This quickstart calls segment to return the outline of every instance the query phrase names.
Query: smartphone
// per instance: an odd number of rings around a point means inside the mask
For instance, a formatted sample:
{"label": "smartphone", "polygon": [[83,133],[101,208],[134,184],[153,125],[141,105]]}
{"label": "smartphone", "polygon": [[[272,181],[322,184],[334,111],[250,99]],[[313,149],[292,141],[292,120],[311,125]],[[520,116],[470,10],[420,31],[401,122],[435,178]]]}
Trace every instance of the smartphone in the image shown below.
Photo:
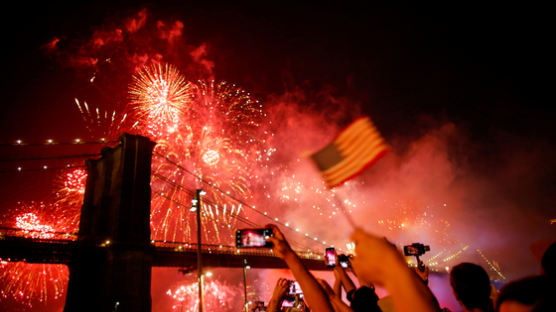
{"label": "smartphone", "polygon": [[262,301],[256,301],[254,304],[254,306],[253,311],[258,312],[266,311],[266,307],[264,306],[264,302]]}
{"label": "smartphone", "polygon": [[332,247],[328,248],[326,248],[325,253],[325,260],[326,266],[331,268],[336,266],[336,262],[335,249]]}
{"label": "smartphone", "polygon": [[349,268],[350,266],[349,258],[353,256],[349,255],[351,256],[344,255],[346,254],[342,254],[338,256],[338,260],[340,265],[344,268]]}
{"label": "smartphone", "polygon": [[272,243],[266,241],[266,238],[273,236],[272,229],[264,228],[257,229],[238,229],[236,232],[236,248],[267,248],[272,247]]}
{"label": "smartphone", "polygon": [[302,294],[302,291],[298,283],[298,282],[295,281],[291,283],[289,289],[288,294],[293,296]]}

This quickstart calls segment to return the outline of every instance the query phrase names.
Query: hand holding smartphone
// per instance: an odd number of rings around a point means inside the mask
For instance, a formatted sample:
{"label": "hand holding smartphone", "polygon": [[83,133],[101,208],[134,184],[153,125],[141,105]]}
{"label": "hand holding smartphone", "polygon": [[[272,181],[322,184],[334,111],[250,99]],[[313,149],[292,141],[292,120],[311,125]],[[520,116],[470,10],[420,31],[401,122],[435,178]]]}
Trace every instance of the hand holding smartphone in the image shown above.
{"label": "hand holding smartphone", "polygon": [[351,266],[350,263],[349,258],[352,258],[352,255],[348,255],[342,254],[338,256],[338,261],[342,267],[343,269],[348,268]]}
{"label": "hand holding smartphone", "polygon": [[[330,247],[325,249],[325,262],[327,267],[332,268],[336,266],[338,264],[343,268],[349,268],[350,266],[349,258],[353,256],[349,255],[341,254],[336,257],[335,249],[332,247]],[[338,262],[337,264],[336,262],[336,258]]]}
{"label": "hand holding smartphone", "polygon": [[298,295],[303,293],[300,286],[299,285],[297,281],[295,281],[290,284],[290,286],[288,292],[289,295]]}
{"label": "hand holding smartphone", "polygon": [[272,243],[266,241],[266,238],[274,236],[272,229],[264,228],[260,228],[256,229],[240,229],[236,230],[236,248],[268,248],[272,247]]}
{"label": "hand holding smartphone", "polygon": [[328,247],[330,248],[326,248],[325,253],[325,262],[327,267],[331,268],[336,266],[336,258],[335,249],[332,247]]}

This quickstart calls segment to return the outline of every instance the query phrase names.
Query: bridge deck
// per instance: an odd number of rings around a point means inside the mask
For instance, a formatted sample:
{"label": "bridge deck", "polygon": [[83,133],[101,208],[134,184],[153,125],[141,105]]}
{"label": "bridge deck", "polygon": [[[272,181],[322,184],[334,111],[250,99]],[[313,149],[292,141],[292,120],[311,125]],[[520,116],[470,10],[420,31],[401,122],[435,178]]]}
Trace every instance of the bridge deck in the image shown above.
{"label": "bridge deck", "polygon": [[[0,258],[9,261],[23,261],[31,263],[49,263],[70,264],[73,253],[84,247],[76,240],[59,240],[37,239],[9,236],[5,236],[0,239]],[[233,246],[213,245],[202,245],[202,256],[203,266],[210,267],[221,267],[242,268],[245,263],[252,268],[287,268],[284,262],[273,254],[269,249],[237,249]],[[153,257],[153,266],[196,268],[197,262],[197,244],[172,243],[154,242],[151,246],[133,248],[151,248]],[[320,256],[309,253],[299,253],[300,257],[309,270],[328,270]],[[94,248],[100,251],[110,248],[131,248],[127,246],[101,244],[87,248]]]}

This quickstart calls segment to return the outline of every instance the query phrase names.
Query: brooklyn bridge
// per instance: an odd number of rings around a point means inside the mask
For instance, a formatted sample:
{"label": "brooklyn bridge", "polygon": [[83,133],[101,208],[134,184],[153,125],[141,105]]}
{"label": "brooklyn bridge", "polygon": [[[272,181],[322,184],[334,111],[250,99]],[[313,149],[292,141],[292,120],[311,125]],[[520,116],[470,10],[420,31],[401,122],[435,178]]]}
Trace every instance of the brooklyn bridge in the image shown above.
{"label": "brooklyn bridge", "polygon": [[[151,267],[179,267],[183,270],[202,272],[202,268],[219,267],[244,268],[286,268],[285,264],[268,249],[239,249],[234,246],[204,243],[197,241],[185,242],[152,240],[150,227],[151,199],[151,158],[153,154],[154,143],[145,137],[123,134],[117,146],[103,148],[100,157],[86,160],[88,173],[80,220],[78,233],[51,233],[48,238],[29,236],[29,230],[14,228],[0,228],[0,258],[9,261],[23,261],[30,263],[64,264],[68,266],[70,274],[65,307],[64,311],[113,311],[116,302],[119,311],[151,311]],[[297,252],[310,270],[326,270],[322,257],[310,251]],[[198,226],[196,239],[202,237]]]}

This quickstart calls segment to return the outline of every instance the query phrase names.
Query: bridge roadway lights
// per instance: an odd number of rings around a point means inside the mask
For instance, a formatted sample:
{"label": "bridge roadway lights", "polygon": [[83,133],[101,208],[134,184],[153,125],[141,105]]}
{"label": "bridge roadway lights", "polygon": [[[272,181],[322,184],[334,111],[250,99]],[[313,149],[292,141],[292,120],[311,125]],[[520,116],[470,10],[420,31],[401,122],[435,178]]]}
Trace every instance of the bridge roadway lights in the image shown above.
{"label": "bridge roadway lights", "polygon": [[[221,267],[232,268],[244,268],[244,261],[245,259],[251,268],[282,269],[288,269],[283,260],[271,254],[257,250],[244,250],[239,254],[233,249],[220,250],[217,246],[210,250],[205,247],[202,253],[202,258],[203,266],[213,268]],[[197,246],[189,246],[192,248],[182,248],[181,250],[176,247],[155,246],[152,265],[158,267],[183,267],[185,262],[191,266],[196,266],[197,250]],[[329,270],[322,259],[306,258],[301,257],[304,264],[309,270]]]}
{"label": "bridge roadway lights", "polygon": [[[0,258],[15,261],[25,261],[31,263],[45,263],[70,264],[73,252],[82,248],[77,241],[58,240],[28,239],[20,237],[4,236],[0,241]],[[253,254],[248,251],[238,254],[233,249],[220,251],[217,245],[211,252],[205,249],[202,256],[204,266],[214,268],[220,267],[235,268],[242,268],[244,259],[248,260],[250,268],[283,269],[287,268],[283,261],[274,256],[255,251]],[[183,267],[184,263],[189,264],[189,271],[196,270],[196,247],[188,245],[193,248],[152,246],[152,266],[159,267]],[[329,270],[320,259],[301,259],[310,270]],[[104,250],[101,244],[91,249]]]}

